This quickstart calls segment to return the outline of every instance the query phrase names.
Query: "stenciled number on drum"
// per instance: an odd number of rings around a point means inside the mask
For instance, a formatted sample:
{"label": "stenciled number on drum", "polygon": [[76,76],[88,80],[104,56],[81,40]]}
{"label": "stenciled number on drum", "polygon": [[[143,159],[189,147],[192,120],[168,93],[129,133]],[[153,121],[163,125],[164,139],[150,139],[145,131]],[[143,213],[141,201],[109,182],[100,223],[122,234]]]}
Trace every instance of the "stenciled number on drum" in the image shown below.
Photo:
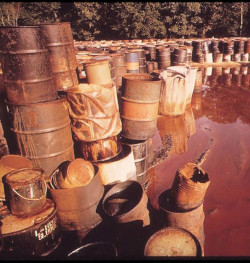
{"label": "stenciled number on drum", "polygon": [[38,230],[35,231],[35,236],[40,240],[44,239],[46,237],[54,231],[56,227],[56,218],[53,219],[49,222],[43,226]]}

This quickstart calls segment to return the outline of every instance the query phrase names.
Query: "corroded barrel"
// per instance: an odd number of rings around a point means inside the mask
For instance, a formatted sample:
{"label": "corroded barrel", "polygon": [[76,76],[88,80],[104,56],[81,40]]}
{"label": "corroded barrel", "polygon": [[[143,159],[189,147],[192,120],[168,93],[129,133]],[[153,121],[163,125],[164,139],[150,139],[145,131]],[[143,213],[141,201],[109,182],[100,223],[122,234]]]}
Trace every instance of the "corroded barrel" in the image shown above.
{"label": "corroded barrel", "polygon": [[60,23],[56,23],[52,24],[40,24],[41,28],[46,40],[46,46],[49,51],[49,58],[51,65],[53,76],[57,90],[66,91],[70,88],[74,86],[73,78],[69,63],[68,55],[67,50],[70,44],[67,39],[65,35],[63,25]]}
{"label": "corroded barrel", "polygon": [[7,100],[12,103],[18,104],[42,102],[55,100],[57,97],[57,92],[52,75],[48,52],[43,34],[38,26],[25,26],[21,27],[0,27],[0,49],[2,53],[3,64],[2,66],[4,83],[6,90]]}
{"label": "corroded barrel", "polygon": [[74,153],[71,129],[67,103],[65,99],[59,99],[50,102],[22,105],[17,105],[8,103],[9,114],[12,124],[12,131],[16,134],[19,150],[22,156],[24,156],[32,161],[33,166],[41,168],[45,171],[45,179],[49,176],[54,169],[61,163],[66,160],[74,160]]}
{"label": "corroded barrel", "polygon": [[148,74],[127,74],[123,76],[123,81],[122,90],[121,105],[120,109],[121,113],[122,125],[122,135],[128,139],[139,140],[145,140],[151,137],[153,137],[156,129],[156,123],[158,115],[159,102],[161,86],[161,80],[153,77]]}

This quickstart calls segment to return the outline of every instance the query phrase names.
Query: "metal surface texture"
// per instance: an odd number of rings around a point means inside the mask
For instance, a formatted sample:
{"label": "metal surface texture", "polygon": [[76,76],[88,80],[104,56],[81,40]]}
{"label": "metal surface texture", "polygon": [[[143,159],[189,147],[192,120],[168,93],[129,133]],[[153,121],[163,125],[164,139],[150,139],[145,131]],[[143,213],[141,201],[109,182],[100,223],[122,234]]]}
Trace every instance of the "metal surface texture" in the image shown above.
{"label": "metal surface texture", "polygon": [[160,210],[163,214],[166,221],[165,220],[165,225],[171,227],[183,228],[191,233],[197,238],[200,243],[202,251],[202,254],[204,254],[204,241],[205,243],[204,225],[205,215],[203,209],[203,203],[202,203],[197,207],[191,210],[184,211],[180,211],[173,207],[173,203],[171,195],[171,190],[168,190],[164,192],[159,196],[159,204]]}
{"label": "metal surface texture", "polygon": [[61,242],[62,235],[60,223],[57,214],[57,210],[53,200],[47,199],[46,203],[42,211],[34,215],[23,218],[17,217],[11,214],[9,214],[2,219],[2,236],[4,244],[4,251],[8,251],[19,255],[38,256],[47,256],[53,252],[57,248]]}
{"label": "metal surface texture", "polygon": [[35,214],[42,210],[46,202],[46,197],[47,191],[46,184],[44,178],[44,171],[39,168],[23,168],[25,169],[20,169],[12,171],[5,175],[3,178],[6,183],[6,192],[5,190],[6,201],[9,203],[9,207],[12,214],[18,216],[23,217]]}
{"label": "metal surface texture", "polygon": [[96,162],[108,160],[116,156],[120,153],[121,149],[120,143],[117,137],[118,136],[112,136],[107,138],[88,142],[86,141],[80,141],[74,142],[79,145],[80,151],[84,159],[89,161]]}
{"label": "metal surface texture", "polygon": [[[72,188],[54,189],[49,186],[48,188],[51,195],[53,199],[57,206],[57,211],[62,227],[66,231],[79,231],[87,233],[102,221],[102,219],[97,210],[98,204],[102,197],[104,192],[104,188],[102,184],[99,172],[99,168],[94,164],[95,170],[95,174],[90,183],[85,186],[80,186]],[[60,166],[53,172],[52,176],[56,173],[60,172]]]}
{"label": "metal surface texture", "polygon": [[126,97],[127,99],[136,101],[137,102],[158,102],[160,97],[161,81],[160,79],[155,78],[152,76],[148,74],[135,74],[130,73],[123,75],[122,92],[122,96]]}
{"label": "metal surface texture", "polygon": [[46,46],[49,52],[49,58],[52,72],[55,83],[57,90],[67,90],[74,86],[72,72],[70,68],[68,55],[67,50],[69,47],[70,43],[66,37],[64,30],[63,24],[57,23],[52,24],[40,24],[41,30],[46,40]]}
{"label": "metal surface texture", "polygon": [[[102,206],[106,214],[116,223],[125,223],[134,221],[139,220],[143,220],[143,227],[148,226],[150,223],[149,210],[148,212],[147,206],[148,198],[142,187],[138,182],[131,180],[127,180],[127,181],[120,183],[115,184],[105,195],[102,202]],[[116,203],[117,198],[125,201],[122,203]]]}
{"label": "metal surface texture", "polygon": [[24,105],[16,105],[8,103],[9,115],[12,125],[12,130],[16,135],[18,145],[21,155],[31,160],[34,167],[42,168],[45,172],[45,180],[49,176],[54,169],[61,163],[66,160],[74,160],[74,155],[73,142],[67,103],[65,99],[59,99],[54,101],[43,103]]}
{"label": "metal surface texture", "polygon": [[0,50],[2,51],[3,67],[3,77],[8,101],[17,104],[42,102],[55,100],[57,97],[57,91],[52,77],[51,68],[48,56],[48,50],[46,47],[44,37],[39,27],[35,26],[26,26],[22,27],[0,27]]}

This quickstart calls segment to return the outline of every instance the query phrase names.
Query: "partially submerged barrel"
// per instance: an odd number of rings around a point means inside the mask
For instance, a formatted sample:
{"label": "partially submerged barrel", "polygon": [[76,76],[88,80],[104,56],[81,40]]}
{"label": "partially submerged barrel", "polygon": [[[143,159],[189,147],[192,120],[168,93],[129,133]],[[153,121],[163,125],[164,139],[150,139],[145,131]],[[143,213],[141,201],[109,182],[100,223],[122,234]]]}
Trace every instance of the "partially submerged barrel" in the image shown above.
{"label": "partially submerged barrel", "polygon": [[151,137],[153,137],[156,129],[156,120],[157,122],[159,104],[161,85],[161,80],[153,77],[148,74],[127,74],[123,76],[122,94],[121,101],[121,107],[120,107],[122,123],[122,135],[128,139],[139,140],[145,140]]}
{"label": "partially submerged barrel", "polygon": [[99,202],[102,197],[104,192],[104,188],[102,184],[99,172],[99,168],[94,164],[95,175],[87,185],[70,188],[61,188],[59,189],[53,188],[53,182],[51,181],[56,174],[62,172],[63,164],[61,164],[52,174],[50,178],[50,183],[48,184],[48,188],[52,198],[57,206],[57,212],[63,231],[69,231],[78,232],[82,237],[86,235],[89,231],[98,225],[103,220],[99,214],[97,209]]}
{"label": "partially submerged barrel", "polygon": [[42,24],[40,25],[42,32],[45,37],[46,41],[46,46],[49,51],[49,58],[54,79],[57,90],[62,91],[66,91],[74,86],[74,85],[68,58],[67,50],[70,44],[64,33],[63,27],[61,23],[54,23],[52,24]]}
{"label": "partially submerged barrel", "polygon": [[205,215],[203,209],[203,202],[197,207],[190,210],[185,211],[181,211],[175,208],[175,206],[171,196],[171,188],[161,194],[159,197],[159,204],[160,210],[164,216],[165,220],[165,225],[169,227],[173,227],[185,229],[191,233],[196,237],[199,242],[201,247],[202,255],[204,255],[204,244],[205,240],[204,227],[204,223]]}
{"label": "partially submerged barrel", "polygon": [[57,209],[55,203],[51,200],[47,198],[44,208],[39,213],[23,218],[18,217],[10,213],[4,214],[2,209],[0,213],[2,224],[2,237],[4,245],[4,251],[9,252],[15,253],[19,255],[38,256],[47,256],[53,252],[60,244],[62,239],[62,233],[60,224],[59,219],[57,215]]}
{"label": "partially submerged barrel", "polygon": [[122,138],[121,141],[122,143],[130,146],[131,147],[132,147],[136,169],[136,177],[137,181],[143,185],[147,182],[148,161],[148,153],[149,151],[148,140],[131,140],[124,138]]}
{"label": "partially submerged barrel", "polygon": [[19,150],[21,155],[31,160],[34,167],[42,168],[45,172],[45,179],[47,179],[55,168],[61,163],[66,160],[74,160],[74,150],[67,103],[65,99],[59,99],[53,101],[33,104],[19,105],[8,103],[9,115],[11,119],[12,126],[12,130],[16,135]]}
{"label": "partially submerged barrel", "polygon": [[2,51],[3,67],[3,77],[6,90],[7,100],[12,103],[18,104],[42,102],[55,100],[57,97],[57,92],[52,75],[50,66],[48,50],[46,47],[45,39],[39,26],[27,26],[17,27],[12,27],[0,27],[0,50]]}

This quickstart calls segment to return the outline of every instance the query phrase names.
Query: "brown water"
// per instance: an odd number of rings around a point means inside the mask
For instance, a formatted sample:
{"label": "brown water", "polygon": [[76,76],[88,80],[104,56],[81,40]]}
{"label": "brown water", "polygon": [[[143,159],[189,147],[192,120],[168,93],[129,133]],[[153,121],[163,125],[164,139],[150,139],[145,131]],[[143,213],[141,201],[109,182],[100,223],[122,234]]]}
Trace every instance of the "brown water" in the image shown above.
{"label": "brown water", "polygon": [[205,256],[250,256],[250,157],[250,87],[249,82],[250,70],[246,68],[228,69],[212,69],[212,76],[206,76],[209,70],[203,69],[203,85],[202,92],[193,94],[192,103],[188,113],[188,118],[176,120],[175,124],[164,130],[158,130],[153,138],[153,148],[161,146],[161,138],[171,132],[173,141],[173,149],[168,158],[160,164],[149,171],[150,181],[147,192],[153,208],[158,209],[158,198],[161,193],[171,187],[176,171],[188,162],[195,162],[204,151],[208,150],[201,166],[208,174],[211,182],[206,192],[204,203],[205,220],[204,224],[205,232]]}

